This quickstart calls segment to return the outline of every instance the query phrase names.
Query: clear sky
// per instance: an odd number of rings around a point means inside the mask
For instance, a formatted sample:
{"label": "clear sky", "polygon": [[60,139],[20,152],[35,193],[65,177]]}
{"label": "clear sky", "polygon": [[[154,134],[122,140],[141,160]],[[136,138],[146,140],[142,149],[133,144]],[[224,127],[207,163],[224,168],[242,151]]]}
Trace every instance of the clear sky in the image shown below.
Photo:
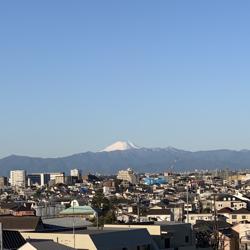
{"label": "clear sky", "polygon": [[171,0],[126,0],[100,1],[67,0],[20,1],[4,0],[0,4],[0,157],[15,154],[38,156],[59,156],[91,150],[96,151],[117,140],[129,140],[140,146],[151,147],[159,147],[172,146],[189,150],[198,150],[224,148],[237,149],[250,148],[250,1],[210,0]]}

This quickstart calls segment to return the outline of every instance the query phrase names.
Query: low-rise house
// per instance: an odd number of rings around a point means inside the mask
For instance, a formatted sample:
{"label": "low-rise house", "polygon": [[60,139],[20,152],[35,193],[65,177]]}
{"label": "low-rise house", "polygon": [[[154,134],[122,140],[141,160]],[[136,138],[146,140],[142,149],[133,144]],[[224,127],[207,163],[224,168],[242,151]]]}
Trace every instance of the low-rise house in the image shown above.
{"label": "low-rise house", "polygon": [[35,215],[35,211],[33,208],[32,210],[30,206],[20,206],[16,208],[14,208],[12,209],[11,214],[14,216],[35,216],[36,214]]}
{"label": "low-rise house", "polygon": [[219,231],[218,236],[218,243],[219,249],[228,250],[239,250],[238,237],[239,237],[237,232],[236,232],[231,228],[227,228],[229,229],[224,229]]}
{"label": "low-rise house", "polygon": [[225,216],[227,222],[231,224],[235,224],[246,221],[250,221],[250,211],[244,208],[242,208],[238,210],[233,210],[229,208],[224,208],[220,210],[219,209],[218,214]]}
{"label": "low-rise house", "polygon": [[146,212],[146,216],[149,221],[169,221],[169,222],[174,220],[173,215],[173,214],[170,209],[157,208],[154,208],[150,209],[150,210]]}
{"label": "low-rise house", "polygon": [[202,221],[197,221],[193,228],[195,232],[196,238],[196,244],[197,248],[201,249],[203,248],[207,248],[211,249],[213,245],[216,241],[215,234],[217,230],[217,233],[218,249],[229,250],[237,250],[237,248],[226,248],[226,246],[237,246],[237,237],[234,236],[234,232],[231,231],[231,227],[232,225],[224,221],[208,221],[200,220]]}
{"label": "low-rise house", "polygon": [[[242,208],[247,208],[247,202],[240,199],[232,195],[226,194],[218,194],[217,196],[216,194],[215,205],[216,210],[219,210],[226,207],[230,208],[234,210],[238,210]],[[214,199],[212,198],[211,198],[212,200]]]}
{"label": "low-rise house", "polygon": [[243,223],[239,223],[234,225],[232,228],[237,234],[238,232],[238,241],[239,249],[242,250],[246,250],[250,248],[250,223],[245,222]]}
{"label": "low-rise house", "polygon": [[207,221],[212,221],[214,219],[214,215],[211,213],[188,213],[190,214],[186,215],[185,222],[187,223],[191,223],[192,225],[196,224],[196,222],[200,220]]}
{"label": "low-rise house", "polygon": [[183,204],[173,203],[169,204],[168,203],[167,208],[172,212],[173,216],[173,220],[176,222],[181,222],[183,219],[183,212],[184,214]]}
{"label": "low-rise house", "polygon": [[152,237],[155,243],[159,249],[166,249],[191,250],[195,250],[195,240],[194,233],[192,229],[190,224],[185,223],[165,222],[155,222],[150,224],[148,223],[123,224],[105,224],[103,228],[110,229],[137,229],[142,228],[146,229]]}

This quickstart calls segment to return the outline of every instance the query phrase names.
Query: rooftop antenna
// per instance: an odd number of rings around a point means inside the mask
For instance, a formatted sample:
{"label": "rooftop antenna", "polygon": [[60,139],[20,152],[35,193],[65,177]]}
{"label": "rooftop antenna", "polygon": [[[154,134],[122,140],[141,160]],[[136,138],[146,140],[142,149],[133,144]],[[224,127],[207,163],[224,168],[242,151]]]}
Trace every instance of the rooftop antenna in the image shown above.
{"label": "rooftop antenna", "polygon": [[137,200],[137,210],[138,222],[140,222],[140,198],[138,193]]}

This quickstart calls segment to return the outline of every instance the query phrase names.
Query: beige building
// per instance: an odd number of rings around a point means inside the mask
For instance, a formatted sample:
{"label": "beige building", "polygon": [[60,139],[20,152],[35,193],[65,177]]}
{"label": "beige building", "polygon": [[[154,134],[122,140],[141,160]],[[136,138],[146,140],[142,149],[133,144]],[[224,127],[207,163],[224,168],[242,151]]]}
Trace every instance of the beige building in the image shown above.
{"label": "beige building", "polygon": [[[195,213],[197,214],[193,213],[189,213],[188,216],[188,222],[193,225],[196,224],[197,221],[200,220],[208,221],[212,221],[214,218],[213,214],[209,213],[197,213],[199,214]],[[187,218],[186,217],[185,222],[187,222]]]}
{"label": "beige building", "polygon": [[250,249],[250,223],[239,223],[235,225],[231,228],[238,234],[238,239],[239,249],[242,250],[246,250]]}
{"label": "beige building", "polygon": [[152,237],[154,241],[159,249],[165,249],[192,250],[196,250],[195,244],[195,240],[193,231],[190,224],[185,223],[165,222],[159,223],[161,222],[156,222],[153,224],[130,224],[132,225],[126,224],[104,224],[104,228],[110,229],[114,228],[119,229],[137,229],[141,228],[146,229]]}
{"label": "beige building", "polygon": [[[234,196],[226,194],[219,194],[221,195],[217,195],[215,202],[215,206],[216,210],[220,210],[224,208],[229,208],[234,210],[238,210],[242,208],[247,208],[247,202],[240,199]],[[214,203],[213,200],[212,203]]]}
{"label": "beige building", "polygon": [[94,229],[92,230],[82,230],[78,232],[76,231],[75,236],[72,231],[60,232],[23,232],[20,234],[26,239],[52,240],[57,243],[70,247],[81,250],[125,250],[147,250],[149,249],[154,250],[158,250],[158,248],[153,241],[151,237],[146,229],[136,229],[130,230],[126,229],[120,230],[105,229],[101,230]]}
{"label": "beige building", "polygon": [[132,184],[137,184],[138,182],[137,176],[136,175],[132,169],[128,168],[127,170],[121,170],[118,172],[117,179],[121,180],[126,181]]}
{"label": "beige building", "polygon": [[235,224],[246,221],[250,221],[250,211],[244,208],[237,210],[231,210],[227,208],[225,208],[223,209],[218,211],[218,214],[223,215],[228,223],[233,224]]}

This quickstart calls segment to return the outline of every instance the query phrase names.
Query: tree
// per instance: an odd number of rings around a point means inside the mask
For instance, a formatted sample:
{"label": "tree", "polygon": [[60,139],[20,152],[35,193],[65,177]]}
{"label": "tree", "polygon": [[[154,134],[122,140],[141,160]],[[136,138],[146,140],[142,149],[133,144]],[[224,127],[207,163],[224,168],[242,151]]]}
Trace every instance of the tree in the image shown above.
{"label": "tree", "polygon": [[[112,204],[109,199],[106,198],[102,191],[103,190],[97,190],[92,200],[92,207],[98,210],[98,225],[103,227],[104,223],[110,224],[115,222],[116,220],[116,218],[113,205]],[[96,227],[97,223],[97,218],[95,218],[93,222],[93,223]]]}
{"label": "tree", "polygon": [[99,210],[104,214],[111,208],[111,204],[109,200],[105,197],[102,190],[97,190],[92,200],[92,204],[91,202],[92,207]]}

